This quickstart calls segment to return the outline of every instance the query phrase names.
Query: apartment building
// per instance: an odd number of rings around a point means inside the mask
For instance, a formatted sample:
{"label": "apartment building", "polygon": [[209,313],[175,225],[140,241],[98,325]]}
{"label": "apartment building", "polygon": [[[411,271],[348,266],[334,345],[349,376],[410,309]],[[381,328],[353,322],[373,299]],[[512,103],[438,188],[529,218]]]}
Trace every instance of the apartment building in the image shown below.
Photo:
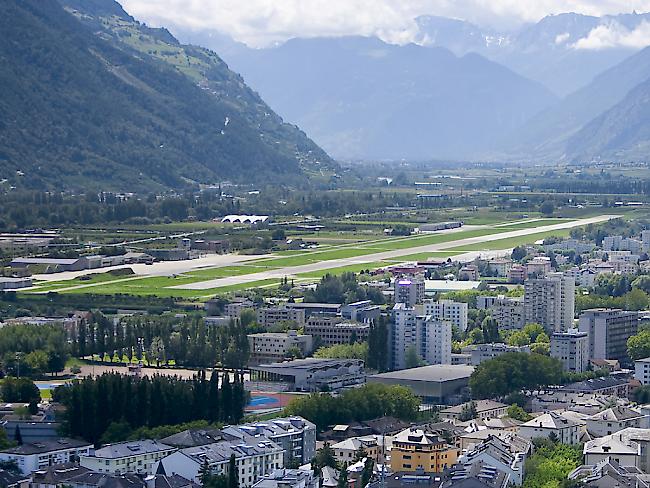
{"label": "apartment building", "polygon": [[284,450],[283,459],[284,465],[297,461],[302,465],[310,462],[316,453],[316,425],[301,417],[294,416],[249,423],[223,428],[224,433],[232,433],[238,431],[250,436],[262,436],[276,443]]}
{"label": "apartment building", "polygon": [[560,360],[565,371],[574,372],[582,372],[587,371],[589,364],[589,337],[587,332],[576,329],[570,329],[566,332],[556,332],[550,335],[550,355]]}
{"label": "apartment building", "polygon": [[80,465],[97,473],[123,474],[127,473],[148,474],[156,473],[154,467],[158,461],[176,451],[176,448],[154,440],[142,440],[138,441],[126,442],[105,445],[99,449],[95,450],[93,454],[85,454],[80,457]]}
{"label": "apartment building", "polygon": [[270,474],[275,470],[283,467],[283,449],[277,444],[262,436],[251,436],[245,435],[240,438],[222,440],[214,443],[184,448],[177,451],[160,460],[156,465],[156,472],[160,469],[169,475],[179,475],[196,482],[200,483],[200,473],[202,468],[206,463],[211,473],[215,475],[224,475],[228,473],[228,466],[231,455],[235,455],[235,462],[238,473],[239,487],[244,488],[249,488],[261,478]]}
{"label": "apartment building", "polygon": [[290,356],[294,352],[303,357],[311,353],[313,346],[313,339],[311,335],[299,334],[294,330],[290,330],[285,333],[266,333],[248,334],[248,338],[250,353],[249,365],[256,365],[268,363],[278,362]]}
{"label": "apartment building", "polygon": [[530,279],[525,281],[524,310],[525,323],[540,323],[546,330],[558,332],[565,331],[573,327],[575,308],[575,282],[573,278],[566,277],[561,273],[549,273],[543,278]]}
{"label": "apartment building", "polygon": [[26,443],[0,451],[0,462],[14,461],[22,474],[28,475],[33,472],[54,465],[78,461],[80,457],[89,454],[93,446],[88,442],[65,438],[61,438],[54,440],[43,440],[38,442]]}
{"label": "apartment building", "polygon": [[638,331],[638,312],[624,311],[617,309],[592,309],[585,311],[580,315],[578,328],[582,332],[586,332],[589,337],[589,359],[616,359],[622,364],[630,364],[627,352],[627,340]]}
{"label": "apartment building", "polygon": [[257,309],[257,322],[262,326],[269,327],[282,322],[292,322],[301,327],[305,325],[305,310],[289,307],[268,307],[264,308]]}
{"label": "apartment building", "polygon": [[506,353],[515,352],[530,353],[530,349],[529,346],[511,346],[504,343],[489,343],[487,344],[470,345],[463,347],[462,352],[470,355],[470,364],[473,366],[477,366],[483,362],[497,357]]}
{"label": "apartment building", "polygon": [[427,473],[440,473],[456,464],[460,453],[458,447],[451,445],[436,435],[416,427],[411,427],[397,434],[393,439],[390,464],[392,472],[408,472],[423,471]]}
{"label": "apartment building", "polygon": [[412,275],[406,275],[395,279],[394,286],[394,303],[403,303],[408,307],[412,307],[423,302],[425,297],[425,280],[423,275],[419,274]]}
{"label": "apartment building", "polygon": [[520,297],[508,297],[500,295],[494,301],[490,308],[492,312],[492,317],[496,322],[499,330],[517,330],[522,329],[525,324],[524,300]]}
{"label": "apartment building", "polygon": [[646,385],[650,384],[650,358],[644,358],[635,361],[635,376],[634,374],[635,379],[639,381],[642,385]]}
{"label": "apartment building", "polygon": [[451,364],[451,348],[452,326],[451,322],[436,320],[431,316],[418,315],[417,310],[402,303],[397,303],[393,309],[393,319],[391,329],[391,339],[393,364],[396,369],[404,369],[407,365],[407,357],[413,348],[420,359],[431,365],[436,364]]}
{"label": "apartment building", "polygon": [[336,317],[318,316],[312,315],[307,321],[305,328],[305,333],[312,336],[316,341],[318,337],[322,346],[329,346],[339,344],[349,344],[355,342],[367,341],[370,330],[370,325],[366,324],[346,322],[340,322],[341,319]]}
{"label": "apartment building", "polygon": [[429,300],[424,300],[422,304],[415,306],[419,314],[425,316],[430,316],[435,320],[450,322],[462,331],[466,331],[468,324],[468,304],[463,302],[457,302],[450,300],[441,300],[437,301]]}

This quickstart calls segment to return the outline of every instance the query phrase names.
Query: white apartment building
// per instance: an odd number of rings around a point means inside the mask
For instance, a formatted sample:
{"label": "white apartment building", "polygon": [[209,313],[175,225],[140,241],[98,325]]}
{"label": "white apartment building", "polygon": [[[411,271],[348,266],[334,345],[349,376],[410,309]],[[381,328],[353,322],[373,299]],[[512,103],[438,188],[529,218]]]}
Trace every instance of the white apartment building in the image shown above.
{"label": "white apartment building", "polygon": [[294,330],[290,330],[285,333],[268,333],[248,334],[248,339],[250,351],[250,355],[249,364],[254,365],[281,361],[287,357],[293,348],[297,349],[303,357],[307,355],[312,351],[313,339],[311,335],[299,334]]}
{"label": "white apartment building", "polygon": [[471,356],[470,364],[473,366],[477,366],[483,362],[497,357],[506,353],[517,352],[530,353],[530,349],[529,346],[511,346],[504,343],[491,343],[485,344],[471,345],[463,347],[462,352]]}
{"label": "white apartment building", "polygon": [[490,309],[495,303],[498,297],[489,295],[482,295],[477,297],[476,302],[476,308],[480,310],[485,309]]}
{"label": "white apartment building", "polygon": [[26,443],[0,451],[0,461],[15,461],[22,474],[27,475],[37,470],[46,468],[53,465],[67,463],[77,461],[81,456],[88,455],[93,446],[88,442],[65,438],[51,440],[43,440],[36,442]]}
{"label": "white apartment building", "polygon": [[80,456],[80,465],[86,468],[99,473],[120,474],[130,473],[145,474],[153,474],[155,471],[154,467],[159,460],[176,451],[174,447],[159,442],[155,440],[142,440],[110,444],[94,451],[92,455],[88,453]]}
{"label": "white apartment building", "polygon": [[648,358],[640,359],[635,361],[635,379],[639,381],[642,385],[646,385],[650,384],[650,357]]}
{"label": "white apartment building", "polygon": [[550,355],[560,360],[565,371],[574,372],[582,372],[587,371],[589,363],[589,338],[587,332],[581,332],[576,329],[570,329],[566,332],[556,332],[550,335]]}
{"label": "white apartment building", "polygon": [[245,436],[241,438],[181,449],[162,459],[156,466],[156,471],[161,464],[167,475],[179,475],[196,482],[200,483],[200,470],[206,461],[211,472],[216,475],[227,474],[230,457],[234,454],[238,473],[239,487],[244,488],[249,488],[261,478],[284,466],[283,461],[283,449],[277,444],[262,436]]}
{"label": "white apartment building", "polygon": [[565,331],[573,327],[575,308],[575,282],[573,278],[565,276],[561,273],[549,273],[543,278],[525,280],[524,309],[525,323],[539,323],[547,330],[560,332]]}
{"label": "white apartment building", "polygon": [[235,319],[239,319],[243,310],[250,309],[254,310],[256,307],[255,303],[250,300],[246,299],[241,299],[239,300],[235,300],[226,304],[224,307],[224,313],[227,317]]}
{"label": "white apartment building", "polygon": [[409,349],[414,348],[420,358],[430,365],[439,364],[451,364],[452,323],[447,321],[436,320],[431,316],[419,315],[414,307],[408,307],[402,303],[397,303],[393,309],[393,321],[391,329],[392,356],[395,369],[404,369],[406,365],[406,359]]}
{"label": "white apartment building", "polygon": [[591,309],[583,312],[579,318],[579,330],[589,334],[589,353],[590,359],[617,359],[621,364],[630,363],[627,354],[627,341],[629,337],[637,333],[638,325],[638,312],[623,311],[619,309]]}
{"label": "white apartment building", "polygon": [[603,437],[618,432],[627,428],[640,428],[647,424],[648,415],[638,410],[621,405],[617,405],[586,418],[587,430],[592,438]]}
{"label": "white apartment building", "polygon": [[429,300],[424,300],[421,305],[416,306],[419,315],[430,316],[435,320],[450,322],[462,331],[466,331],[468,324],[468,303],[458,302],[450,300],[441,300],[437,301]]}
{"label": "white apartment building", "polygon": [[507,297],[500,294],[490,308],[492,312],[492,317],[497,323],[499,330],[518,330],[523,328],[525,320],[524,300],[520,297]]}
{"label": "white apartment building", "polygon": [[424,301],[425,293],[425,280],[423,275],[419,274],[415,275],[403,276],[395,279],[394,286],[394,303],[402,303],[409,307],[412,307]]}
{"label": "white apartment building", "polygon": [[526,264],[526,270],[527,276],[542,277],[551,272],[551,262],[549,257],[545,256],[536,256]]}
{"label": "white apartment building", "polygon": [[572,419],[555,412],[549,412],[541,415],[519,426],[519,435],[524,438],[531,440],[537,438],[548,438],[553,434],[559,442],[564,444],[575,445],[580,442],[580,424]]}
{"label": "white apartment building", "polygon": [[292,322],[300,326],[304,326],[306,317],[305,310],[291,307],[267,307],[265,308],[261,308],[257,310],[257,322],[262,326],[269,327],[281,322]]}

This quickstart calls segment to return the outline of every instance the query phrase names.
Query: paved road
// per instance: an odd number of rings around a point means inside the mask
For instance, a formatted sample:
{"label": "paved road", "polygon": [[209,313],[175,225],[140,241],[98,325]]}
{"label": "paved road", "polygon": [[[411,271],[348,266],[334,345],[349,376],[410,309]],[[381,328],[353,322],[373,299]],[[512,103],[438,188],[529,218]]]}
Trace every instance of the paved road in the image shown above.
{"label": "paved road", "polygon": [[[447,249],[484,243],[497,240],[524,236],[537,233],[574,228],[592,223],[598,223],[620,217],[617,215],[604,215],[596,217],[588,218],[531,228],[516,230],[483,236],[456,240],[443,243],[375,253],[357,257],[324,261],[296,266],[292,266],[279,269],[244,275],[221,278],[169,287],[175,289],[201,290],[250,283],[256,281],[271,279],[280,279],[286,276],[290,277],[299,274],[326,270],[360,264],[367,264],[379,261],[397,258],[413,254],[441,251]],[[466,258],[480,254],[484,255],[488,252],[476,252],[472,253],[458,253]]]}
{"label": "paved road", "polygon": [[136,278],[147,276],[169,276],[175,274],[180,274],[206,268],[216,268],[240,264],[249,261],[273,256],[269,254],[261,255],[244,255],[231,253],[220,255],[211,254],[192,260],[155,262],[151,265],[139,264],[114,266],[88,270],[66,272],[47,274],[40,274],[32,276],[35,280],[51,282],[56,281],[65,281],[77,278],[81,276],[92,274],[103,273],[114,270],[126,268],[132,268]]}

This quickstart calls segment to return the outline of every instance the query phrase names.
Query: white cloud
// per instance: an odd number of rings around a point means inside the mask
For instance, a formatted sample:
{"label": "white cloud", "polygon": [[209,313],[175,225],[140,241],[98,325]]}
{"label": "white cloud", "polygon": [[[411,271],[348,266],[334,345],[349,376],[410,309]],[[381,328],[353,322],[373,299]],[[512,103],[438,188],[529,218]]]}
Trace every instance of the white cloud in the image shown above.
{"label": "white cloud", "polygon": [[572,46],[576,49],[595,50],[599,50],[618,47],[633,48],[640,49],[650,45],[650,23],[644,21],[638,25],[635,29],[630,30],[616,22],[599,26],[591,30],[587,37],[580,39]]}
{"label": "white cloud", "polygon": [[564,33],[556,36],[555,40],[555,44],[557,45],[564,44],[570,37],[570,33]]}
{"label": "white cloud", "polygon": [[592,15],[600,15],[636,11],[650,11],[650,0],[122,0],[125,9],[135,17],[152,25],[174,26],[195,30],[218,30],[250,45],[261,46],[293,37],[352,35],[377,35],[388,41],[403,43],[412,40],[416,33],[413,19],[419,15],[438,15],[468,20],[475,23],[503,28],[536,21],[548,14],[567,12],[577,12]]}

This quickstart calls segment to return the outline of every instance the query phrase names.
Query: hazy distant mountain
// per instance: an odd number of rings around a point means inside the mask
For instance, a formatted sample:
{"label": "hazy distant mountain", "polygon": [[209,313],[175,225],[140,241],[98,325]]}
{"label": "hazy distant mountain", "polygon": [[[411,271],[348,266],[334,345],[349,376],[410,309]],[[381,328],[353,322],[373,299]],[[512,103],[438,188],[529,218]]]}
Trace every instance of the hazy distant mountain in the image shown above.
{"label": "hazy distant mountain", "polygon": [[68,12],[53,0],[4,0],[0,20],[0,162],[4,177],[20,179],[25,185],[47,188],[97,188],[127,190],[180,186],[189,181],[212,182],[230,179],[241,181],[305,181],[306,173],[334,167],[331,159],[298,129],[283,122],[214,52],[181,45],[165,29],[149,29],[128,16],[117,3],[107,0],[72,0],[65,2]]}
{"label": "hazy distant mountain", "polygon": [[555,101],[555,97],[542,86],[476,54],[471,54],[458,58],[447,49],[422,47],[414,44],[403,46],[390,45],[374,38],[345,37],[337,38],[295,39],[275,48],[240,52],[225,60],[286,119],[304,128],[322,147],[335,156],[354,158],[463,158],[476,156],[491,151],[495,139],[521,125],[532,116]]}
{"label": "hazy distant mountain", "polygon": [[604,159],[612,159],[620,161],[633,160],[650,161],[650,79],[634,88],[618,103],[587,124],[578,132],[570,138],[567,144],[567,154],[570,159],[579,160]]}
{"label": "hazy distant mountain", "polygon": [[[575,134],[583,129],[590,121],[612,108],[624,99],[633,88],[650,78],[650,48],[646,48],[599,75],[588,85],[559,101],[551,107],[534,117],[519,130],[512,135],[512,146],[519,149],[517,153],[534,157],[561,157],[565,155],[567,141]],[[623,118],[618,122],[624,122]]]}
{"label": "hazy distant mountain", "polygon": [[595,17],[572,13],[546,16],[537,23],[525,26],[517,32],[497,32],[481,28],[467,22],[427,16],[416,19],[421,33],[418,42],[426,45],[446,47],[460,55],[470,52],[477,52],[508,67],[524,76],[542,83],[558,95],[566,95],[588,84],[596,75],[620,62],[639,49],[632,47],[612,47],[604,49],[593,49],[579,48],[579,41],[587,39],[596,27],[631,31],[650,20],[650,14],[625,14],[613,16]]}

